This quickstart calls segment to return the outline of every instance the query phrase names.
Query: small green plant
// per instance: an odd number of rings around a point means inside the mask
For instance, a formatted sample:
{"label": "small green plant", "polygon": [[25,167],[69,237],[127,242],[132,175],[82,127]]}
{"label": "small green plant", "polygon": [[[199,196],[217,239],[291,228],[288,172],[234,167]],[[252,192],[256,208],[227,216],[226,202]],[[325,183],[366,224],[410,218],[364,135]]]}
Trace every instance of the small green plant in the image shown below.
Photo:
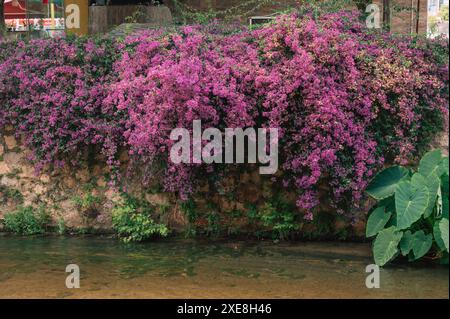
{"label": "small green plant", "polygon": [[210,211],[212,212],[208,213],[206,219],[208,223],[206,229],[206,234],[209,236],[219,236],[222,230],[221,223],[221,219],[219,214],[215,211]]}
{"label": "small green plant", "polygon": [[95,182],[91,182],[83,185],[82,189],[84,194],[81,196],[77,195],[72,198],[72,202],[75,204],[82,214],[83,222],[87,225],[89,224],[89,220],[92,220],[98,217],[100,213],[101,206],[103,199],[102,197],[95,195],[94,191],[95,187]]}
{"label": "small green plant", "polygon": [[[299,227],[296,221],[297,217],[297,214],[295,214],[293,207],[284,201],[277,197],[270,201],[265,204],[257,213],[257,218],[262,222],[264,226],[270,228],[273,240],[284,240],[288,238],[293,232],[297,231]],[[253,210],[250,214],[254,214]]]}
{"label": "small green plant", "polygon": [[169,211],[171,207],[170,204],[166,203],[162,203],[158,205],[159,211],[161,215],[166,215]]}
{"label": "small green plant", "polygon": [[60,235],[64,235],[66,231],[66,225],[64,220],[62,217],[58,219],[57,224],[57,233]]}
{"label": "small green plant", "polygon": [[128,23],[139,23],[139,22],[144,20],[147,16],[145,12],[143,10],[145,9],[141,8],[138,8],[137,10],[133,12],[131,16],[129,16],[125,17],[125,22]]}
{"label": "small green plant", "polygon": [[3,221],[6,231],[21,235],[30,235],[41,234],[45,233],[46,227],[50,221],[50,217],[43,207],[40,207],[37,211],[33,208],[28,206],[26,207],[21,207],[17,210],[11,213],[7,213],[4,217],[4,221]]}
{"label": "small green plant", "polygon": [[445,21],[449,21],[449,5],[445,5],[440,8],[440,12],[439,14],[442,20]]}
{"label": "small green plant", "polygon": [[431,252],[444,263],[448,264],[449,242],[449,164],[448,157],[443,158],[440,149],[426,153],[420,162],[417,171],[399,166],[390,167],[377,174],[366,190],[369,195],[379,202],[370,215],[367,223],[366,234],[368,238],[376,237],[373,243],[374,258],[377,265],[383,266],[401,254],[411,261],[418,260]]}
{"label": "small green plant", "polygon": [[96,205],[101,204],[102,200],[99,196],[96,196],[91,193],[93,192],[90,192],[85,195],[81,197],[79,196],[74,196],[72,200],[75,205],[84,210],[94,207]]}
{"label": "small green plant", "polygon": [[187,227],[186,233],[186,237],[192,237],[197,235],[197,228],[195,224],[199,216],[196,205],[195,201],[193,199],[189,199],[189,200],[181,202],[180,207],[183,212],[186,216],[189,222],[188,229]]}
{"label": "small green plant", "polygon": [[155,223],[151,216],[151,210],[149,206],[142,204],[136,199],[124,194],[122,202],[114,207],[112,218],[113,226],[117,232],[122,241],[127,242],[140,242],[155,236],[160,236],[164,237],[168,235],[169,231],[166,225]]}
{"label": "small green plant", "polygon": [[77,229],[76,228],[76,233],[79,235],[86,235],[90,233],[91,231],[92,230],[88,227],[82,227]]}
{"label": "small green plant", "polygon": [[22,203],[23,201],[23,196],[21,192],[15,189],[7,187],[0,185],[0,204],[6,204],[8,200],[12,200],[16,202],[17,203]]}

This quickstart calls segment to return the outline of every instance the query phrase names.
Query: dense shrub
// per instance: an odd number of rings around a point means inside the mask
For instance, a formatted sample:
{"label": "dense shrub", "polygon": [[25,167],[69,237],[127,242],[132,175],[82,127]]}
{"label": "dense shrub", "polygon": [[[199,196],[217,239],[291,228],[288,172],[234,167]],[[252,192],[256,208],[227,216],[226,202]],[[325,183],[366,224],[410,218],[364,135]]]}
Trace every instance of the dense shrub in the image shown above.
{"label": "dense shrub", "polygon": [[124,195],[122,201],[113,208],[112,220],[114,228],[123,242],[141,242],[153,237],[160,236],[164,237],[168,235],[169,231],[166,225],[155,223],[151,216],[151,209],[147,206],[143,205],[137,200],[128,196]]}
{"label": "dense shrub", "polygon": [[43,234],[45,231],[47,225],[49,224],[50,220],[49,214],[42,208],[36,209],[26,206],[28,207],[21,207],[15,211],[10,213],[5,214],[3,223],[6,231],[14,233],[21,235],[28,235]]}
{"label": "dense shrub", "polygon": [[118,152],[122,147],[128,150],[132,165],[143,169],[143,183],[159,180],[167,191],[177,192],[185,200],[196,190],[197,182],[206,176],[215,182],[227,173],[228,165],[174,165],[167,159],[172,142],[169,138],[170,131],[177,127],[191,128],[193,119],[201,119],[204,127],[276,127],[280,129],[280,160],[282,172],[273,181],[298,191],[298,207],[304,210],[306,218],[311,219],[318,202],[318,184],[326,181],[332,191],[330,195],[338,212],[348,211],[360,202],[367,183],[386,162],[406,163],[424,150],[435,133],[441,130],[448,111],[448,41],[404,38],[367,30],[355,11],[318,15],[304,13],[280,16],[274,23],[255,30],[224,30],[216,25],[183,27],[176,31],[168,30],[149,31],[129,36],[123,42],[104,39],[62,39],[1,44],[0,63],[0,125],[12,124],[33,151],[38,170],[48,164],[62,165],[69,158],[75,163],[87,146],[100,146],[112,169],[119,167]]}

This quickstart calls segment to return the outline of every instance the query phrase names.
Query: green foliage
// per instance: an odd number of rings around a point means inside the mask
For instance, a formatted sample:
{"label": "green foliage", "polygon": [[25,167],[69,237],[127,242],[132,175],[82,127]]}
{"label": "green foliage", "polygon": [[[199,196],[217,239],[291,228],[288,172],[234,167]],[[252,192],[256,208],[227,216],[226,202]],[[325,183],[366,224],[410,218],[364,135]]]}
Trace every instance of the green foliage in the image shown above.
{"label": "green foliage", "polygon": [[50,217],[43,207],[40,207],[37,211],[33,208],[28,206],[26,207],[21,207],[14,212],[5,214],[3,223],[6,231],[21,235],[30,235],[41,234],[45,233],[46,227],[50,221]]}
{"label": "green foliage", "polygon": [[448,158],[443,158],[440,150],[434,150],[424,155],[416,171],[397,166],[386,169],[375,177],[367,189],[368,194],[380,201],[369,217],[366,230],[366,237],[376,237],[373,246],[374,259],[377,264],[382,266],[397,257],[400,253],[411,261],[419,259],[431,252],[441,258],[441,262],[448,263],[449,244],[448,239],[449,228],[448,213],[448,183],[449,177]]}
{"label": "green foliage", "polygon": [[434,225],[433,232],[435,239],[436,237],[436,242],[439,248],[443,251],[449,251],[449,220],[445,218],[442,218],[438,223],[437,221]]}
{"label": "green foliage", "polygon": [[409,170],[399,166],[395,166],[384,170],[377,175],[375,177],[366,190],[369,195],[378,200],[380,200],[392,196],[394,193],[398,183],[407,176]]}
{"label": "green foliage", "polygon": [[264,226],[270,228],[273,240],[283,240],[288,238],[293,232],[297,231],[299,227],[296,221],[297,215],[293,207],[282,200],[278,196],[267,203],[258,211],[257,216]]}
{"label": "green foliage", "polygon": [[419,173],[425,177],[427,177],[431,176],[435,174],[439,176],[443,173],[443,168],[440,163],[443,163],[442,155],[440,150],[436,150],[434,151],[428,152],[428,153],[424,155],[420,162],[418,170]]}
{"label": "green foliage", "polygon": [[95,206],[101,204],[102,200],[100,197],[93,194],[91,189],[90,188],[86,188],[88,192],[84,195],[80,197],[81,196],[74,196],[72,200],[75,205],[84,210],[91,208]]}
{"label": "green foliage", "polygon": [[221,221],[220,214],[215,211],[213,211],[208,214],[206,219],[207,219],[208,224],[206,230],[206,234],[210,236],[217,236],[221,233],[222,229],[221,225]]}
{"label": "green foliage", "polygon": [[193,199],[189,199],[189,200],[181,202],[180,207],[183,212],[186,216],[189,222],[188,227],[186,231],[186,237],[190,237],[198,235],[197,234],[197,228],[195,225],[195,223],[199,217],[199,215],[196,208],[196,205]]}
{"label": "green foliage", "polygon": [[169,211],[171,207],[170,204],[166,203],[162,203],[158,205],[158,208],[161,215],[166,215]]}
{"label": "green foliage", "polygon": [[430,249],[432,245],[433,239],[433,238],[432,234],[425,234],[424,230],[419,230],[421,231],[418,231],[413,234],[412,247],[413,255],[409,257],[411,260],[415,260],[420,258],[424,256]]}
{"label": "green foliage", "polygon": [[424,214],[429,202],[429,193],[425,185],[420,185],[416,186],[410,181],[403,181],[399,183],[395,192],[396,218],[396,225],[399,230],[407,229]]}
{"label": "green foliage", "polygon": [[64,235],[66,231],[66,226],[65,222],[63,218],[59,218],[57,222],[57,233],[60,235]]}
{"label": "green foliage", "polygon": [[144,241],[156,236],[160,236],[164,237],[168,235],[169,231],[166,225],[155,223],[151,216],[152,211],[150,207],[136,199],[124,194],[121,203],[116,205],[113,210],[112,217],[113,227],[117,232],[122,241],[127,242],[139,242]]}
{"label": "green foliage", "polygon": [[23,196],[21,192],[15,189],[7,187],[0,185],[0,204],[6,204],[8,200],[12,200],[16,202],[17,203],[22,203],[23,201]]}
{"label": "green foliage", "polygon": [[366,237],[370,237],[374,236],[384,229],[385,226],[388,222],[391,217],[392,213],[391,212],[387,212],[385,211],[385,207],[377,207],[370,216],[367,223],[366,232]]}
{"label": "green foliage", "polygon": [[445,21],[449,21],[449,5],[445,5],[440,8],[440,12],[439,14],[442,20]]}
{"label": "green foliage", "polygon": [[375,262],[379,265],[384,265],[392,259],[398,254],[398,247],[397,247],[400,242],[402,238],[402,234],[397,231],[396,227],[392,226],[388,228],[381,230],[378,234],[374,242],[373,249],[374,256]]}
{"label": "green foliage", "polygon": [[329,0],[325,1],[321,0],[310,0],[305,3],[298,3],[292,4],[280,1],[266,0],[247,0],[221,10],[216,10],[212,7],[202,10],[197,9],[177,0],[172,1],[177,22],[183,24],[189,23],[206,24],[214,20],[220,19],[226,21],[232,21],[245,19],[250,16],[255,15],[257,11],[263,7],[267,10],[273,10],[269,14],[273,15],[287,13],[296,10],[303,10],[303,8],[313,9],[315,13],[326,12],[335,12],[350,7],[356,3],[361,10],[365,11],[366,6],[370,0]]}
{"label": "green foliage", "polygon": [[138,23],[144,21],[147,16],[145,12],[143,11],[146,8],[140,7],[129,16],[125,17],[125,22],[128,23]]}

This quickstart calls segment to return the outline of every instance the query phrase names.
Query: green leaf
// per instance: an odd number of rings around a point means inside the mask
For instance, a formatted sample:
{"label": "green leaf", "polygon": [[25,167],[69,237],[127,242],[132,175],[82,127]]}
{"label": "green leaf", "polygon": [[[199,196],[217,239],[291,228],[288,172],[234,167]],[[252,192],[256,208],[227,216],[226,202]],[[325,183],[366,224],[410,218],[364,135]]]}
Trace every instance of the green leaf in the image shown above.
{"label": "green leaf", "polygon": [[441,188],[439,187],[437,196],[436,207],[436,215],[434,215],[438,218],[441,218],[442,216],[442,210],[443,204]]}
{"label": "green leaf", "polygon": [[448,265],[449,263],[449,254],[445,252],[444,254],[439,261],[440,264],[443,265]]}
{"label": "green leaf", "polygon": [[412,250],[413,238],[411,231],[406,231],[403,235],[403,236],[400,242],[400,246],[401,252],[403,256],[407,256],[410,252]]}
{"label": "green leaf", "polygon": [[379,232],[374,242],[373,250],[374,254],[374,258],[377,265],[382,266],[392,260],[398,253],[398,245],[402,237],[402,233],[397,231],[396,227],[390,227]]}
{"label": "green leaf", "polygon": [[435,207],[437,197],[441,183],[439,178],[436,174],[432,174],[425,178],[421,173],[417,173],[412,176],[411,181],[412,184],[416,189],[422,186],[426,186],[428,190],[429,203],[424,213],[424,217],[427,218],[432,214]]}
{"label": "green leaf", "polygon": [[395,166],[386,169],[376,175],[367,188],[366,191],[370,196],[378,200],[386,198],[393,195],[398,183],[408,175],[408,171],[405,167]]}
{"label": "green leaf", "polygon": [[442,200],[442,217],[446,219],[449,219],[449,199],[448,197],[444,197]]}
{"label": "green leaf", "polygon": [[400,182],[395,192],[396,213],[396,225],[399,230],[405,229],[411,226],[415,222],[424,214],[429,202],[429,194],[427,187],[425,186],[414,187],[411,182],[405,181]]}
{"label": "green leaf", "polygon": [[449,252],[449,220],[445,218],[442,219],[438,221],[436,221],[433,228],[433,232],[435,240],[439,248],[443,251]]}
{"label": "green leaf", "polygon": [[391,212],[385,212],[385,207],[379,207],[373,211],[369,217],[366,228],[366,237],[371,237],[376,235],[382,230],[389,220],[392,214]]}
{"label": "green leaf", "polygon": [[449,175],[445,174],[441,176],[441,186],[442,206],[442,217],[448,219],[449,219]]}
{"label": "green leaf", "polygon": [[449,175],[447,174],[445,174],[441,176],[441,187],[443,196],[449,196]]}
{"label": "green leaf", "polygon": [[445,157],[442,161],[440,165],[439,172],[440,170],[440,175],[447,174],[445,175],[449,175],[449,158],[447,157]]}
{"label": "green leaf", "polygon": [[442,160],[442,155],[441,150],[437,149],[429,152],[425,154],[421,160],[419,165],[418,172],[424,176],[425,177],[427,177],[434,173],[435,174],[439,176]]}
{"label": "green leaf", "polygon": [[389,212],[395,212],[395,197],[393,196],[391,196],[379,201],[378,204],[379,207],[385,207],[385,210]]}
{"label": "green leaf", "polygon": [[423,230],[421,230],[414,233],[413,236],[412,250],[413,250],[415,260],[416,260],[424,256],[430,249],[432,245],[432,238],[433,238],[431,234],[426,235]]}

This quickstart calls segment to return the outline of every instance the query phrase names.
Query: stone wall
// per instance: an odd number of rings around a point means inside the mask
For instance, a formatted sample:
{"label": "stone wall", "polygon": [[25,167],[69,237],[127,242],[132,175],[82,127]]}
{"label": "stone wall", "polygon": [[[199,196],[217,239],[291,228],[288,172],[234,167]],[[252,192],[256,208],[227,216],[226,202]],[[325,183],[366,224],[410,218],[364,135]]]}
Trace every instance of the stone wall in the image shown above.
{"label": "stone wall", "polygon": [[[297,216],[298,230],[296,235],[300,238],[333,239],[364,238],[365,215],[375,202],[368,200],[360,209],[359,215],[364,217],[352,224],[346,217],[337,214],[329,205],[329,188],[322,186],[319,213],[313,222],[303,220],[301,211],[297,210],[295,206],[296,195],[294,191],[278,193],[283,188],[279,185],[274,185],[270,179],[259,174],[257,167],[245,166],[236,166],[235,172],[219,184],[204,182],[194,200],[196,217],[194,221],[175,194],[162,192],[158,185],[142,185],[139,181],[139,171],[134,169],[134,175],[127,175],[127,163],[121,167],[122,178],[121,191],[109,183],[110,169],[103,164],[104,159],[86,154],[86,161],[78,167],[66,166],[62,169],[50,170],[37,174],[32,163],[27,159],[28,151],[14,134],[13,127],[7,127],[0,132],[0,222],[6,213],[15,211],[19,206],[43,207],[51,215],[53,227],[62,221],[68,230],[74,232],[84,231],[103,232],[112,232],[111,216],[113,207],[121,202],[123,189],[128,194],[145,202],[153,208],[155,221],[166,223],[173,234],[182,234],[194,228],[200,229],[207,233],[212,231],[211,220],[215,219],[221,235],[253,236],[259,232],[270,229],[250,217],[252,208],[259,211],[279,194],[284,202],[290,205],[293,214]],[[446,131],[436,138],[433,147],[443,149],[447,156],[449,147],[448,123]],[[123,152],[120,158],[121,162],[128,163],[127,154]]]}
{"label": "stone wall", "polygon": [[445,156],[449,156],[449,118],[446,119],[446,120],[444,133],[443,132],[437,136],[432,144],[432,148],[439,149],[443,150],[442,151]]}
{"label": "stone wall", "polygon": [[[89,159],[79,167],[66,167],[37,174],[32,163],[26,158],[29,152],[15,136],[12,127],[7,127],[0,135],[0,220],[8,213],[14,211],[21,206],[42,207],[51,215],[53,227],[62,222],[69,231],[74,232],[86,231],[99,232],[112,232],[112,208],[121,201],[121,195],[117,188],[108,184],[109,168],[100,164],[100,158]],[[201,235],[215,232],[211,225],[211,218],[217,219],[214,227],[220,230],[220,236],[253,236],[262,231],[270,231],[270,229],[250,217],[252,207],[259,210],[274,198],[274,194],[282,188],[272,184],[271,179],[260,176],[256,167],[236,168],[236,173],[219,184],[200,184],[200,190],[193,200],[195,217],[193,221],[175,194],[162,192],[158,186],[144,186],[133,177],[126,175],[126,164],[121,171],[128,178],[123,178],[121,189],[126,190],[127,194],[144,201],[154,208],[154,221],[166,223],[173,234],[183,234],[196,227]],[[291,205],[292,211],[298,218],[298,235],[302,238],[363,238],[365,221],[361,220],[355,225],[351,225],[349,220],[337,215],[328,205],[327,189],[324,187],[320,210],[322,211],[317,220],[310,222],[303,219],[301,212],[295,208],[296,196],[294,192],[283,192],[282,200]],[[125,152],[121,157],[121,161],[128,161]],[[362,210],[366,212],[372,203],[368,203]],[[88,202],[90,197],[91,203],[87,206],[82,202]]]}

